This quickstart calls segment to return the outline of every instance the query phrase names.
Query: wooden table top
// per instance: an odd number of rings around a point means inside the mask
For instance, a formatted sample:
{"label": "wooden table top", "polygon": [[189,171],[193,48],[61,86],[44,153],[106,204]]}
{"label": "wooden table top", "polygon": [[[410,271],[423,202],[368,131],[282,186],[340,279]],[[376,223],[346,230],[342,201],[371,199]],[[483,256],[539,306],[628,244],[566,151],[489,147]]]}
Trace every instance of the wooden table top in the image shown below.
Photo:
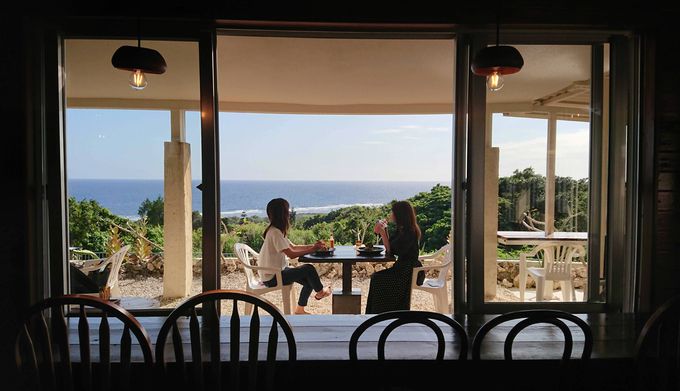
{"label": "wooden table top", "polygon": [[[291,325],[296,340],[298,360],[347,361],[349,357],[348,349],[350,337],[356,328],[371,315],[320,315],[298,316],[290,315],[286,317]],[[594,339],[592,359],[631,359],[633,352],[634,344],[644,320],[634,314],[576,314],[591,326]],[[424,360],[433,359],[436,349],[436,337],[427,326],[411,324],[399,328],[391,334],[388,344],[388,359]],[[520,334],[515,342],[514,357],[519,360],[556,359],[563,348],[562,333],[550,325],[536,325]],[[506,322],[488,334],[482,348],[482,358],[492,360],[503,360],[504,337],[516,322]],[[374,360],[377,356],[377,340],[387,323],[380,323],[370,328],[359,341],[358,350],[360,359]],[[494,315],[468,315],[458,319],[468,333],[470,347],[474,336],[482,324],[491,319]],[[161,317],[137,317],[148,333],[153,346],[165,318]],[[229,316],[224,315],[221,320],[220,342],[223,360],[229,360],[229,339],[230,331]],[[247,360],[250,316],[241,316],[240,353],[243,360]],[[78,318],[70,318],[68,322],[73,362],[78,362]],[[457,356],[459,342],[453,333],[442,325],[447,343],[445,358],[450,360]],[[260,353],[264,359],[271,317],[263,316],[261,320]],[[112,352],[118,352],[123,326],[118,322],[110,322]],[[574,340],[573,358],[580,354],[584,336],[576,325],[570,325]],[[185,352],[190,352],[188,320],[180,319],[179,324]],[[279,332],[278,360],[286,360],[285,336]],[[90,335],[92,354],[96,357],[98,350],[98,333],[93,331]],[[133,338],[133,361],[141,361],[141,353]],[[91,330],[97,330],[99,318],[90,318]],[[172,357],[171,345],[167,344],[167,353]],[[204,349],[205,354],[209,356],[209,349]]]}
{"label": "wooden table top", "polygon": [[541,231],[497,231],[498,242],[504,244],[532,244],[534,245],[552,241],[567,242],[579,242],[579,244],[583,244],[587,243],[588,237],[588,232],[557,232],[547,235]]}

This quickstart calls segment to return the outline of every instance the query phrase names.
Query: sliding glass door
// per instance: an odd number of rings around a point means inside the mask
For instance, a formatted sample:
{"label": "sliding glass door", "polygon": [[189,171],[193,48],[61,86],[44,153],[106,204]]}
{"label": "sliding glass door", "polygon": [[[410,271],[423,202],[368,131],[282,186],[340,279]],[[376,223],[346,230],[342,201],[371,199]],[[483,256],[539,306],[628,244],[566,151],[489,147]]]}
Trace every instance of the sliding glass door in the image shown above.
{"label": "sliding glass door", "polygon": [[[615,179],[634,174],[619,166],[610,164],[613,155],[625,154],[625,148],[620,148],[621,135],[630,130],[625,121],[611,121],[610,117],[628,113],[628,101],[610,102],[611,80],[618,80],[617,88],[628,88],[626,78],[613,79],[615,72],[629,73],[629,64],[621,64],[614,70],[608,36],[574,39],[567,37],[549,38],[542,42],[532,38],[506,36],[506,44],[514,46],[523,56],[525,65],[519,73],[506,76],[501,90],[492,91],[487,87],[485,78],[469,73],[468,86],[458,104],[467,107],[468,122],[459,124],[467,130],[467,137],[457,137],[455,142],[467,144],[467,159],[457,158],[456,165],[467,164],[466,169],[454,171],[467,177],[453,180],[465,184],[468,223],[466,227],[464,247],[458,251],[466,257],[457,259],[459,270],[466,270],[467,291],[457,291],[457,302],[468,306],[473,312],[502,311],[528,306],[546,308],[570,308],[574,310],[600,310],[610,299],[611,273],[619,273],[624,267],[622,261],[611,257],[615,249],[606,246],[607,240],[628,233],[608,234],[607,230],[612,224],[625,225],[626,216],[618,214],[614,224],[609,213],[612,203],[625,204],[626,192],[620,192]],[[484,46],[481,37],[470,37],[470,44],[459,49],[472,56]],[[459,62],[467,71],[470,63]]]}

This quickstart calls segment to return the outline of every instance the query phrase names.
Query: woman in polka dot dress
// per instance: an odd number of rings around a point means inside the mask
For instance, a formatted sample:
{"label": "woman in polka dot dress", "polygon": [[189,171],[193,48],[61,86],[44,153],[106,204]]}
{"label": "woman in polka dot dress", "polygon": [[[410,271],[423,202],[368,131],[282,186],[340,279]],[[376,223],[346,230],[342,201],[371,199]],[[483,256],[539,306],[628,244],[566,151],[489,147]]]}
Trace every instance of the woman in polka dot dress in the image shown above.
{"label": "woman in polka dot dress", "polygon": [[[410,203],[406,201],[400,201],[392,204],[392,212],[389,219],[396,224],[396,232],[394,236],[390,237],[387,231],[387,221],[382,220],[377,222],[374,228],[374,232],[382,237],[387,253],[396,256],[397,260],[392,267],[373,274],[370,284],[365,314],[371,314],[399,310],[408,310],[410,306],[410,297],[411,281],[413,268],[423,266],[418,259],[419,253],[419,243],[421,232],[416,220],[416,214]],[[419,272],[417,280],[417,284],[421,285],[425,277],[424,272]]]}

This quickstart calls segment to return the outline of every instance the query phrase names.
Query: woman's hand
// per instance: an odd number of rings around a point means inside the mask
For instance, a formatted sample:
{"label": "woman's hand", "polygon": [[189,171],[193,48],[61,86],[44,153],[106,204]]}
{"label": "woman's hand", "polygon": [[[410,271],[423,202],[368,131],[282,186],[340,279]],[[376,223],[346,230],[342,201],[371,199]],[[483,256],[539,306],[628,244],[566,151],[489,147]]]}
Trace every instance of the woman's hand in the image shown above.
{"label": "woman's hand", "polygon": [[375,225],[374,228],[374,233],[379,234],[381,234],[385,232],[387,226],[387,222],[384,220],[378,220]]}
{"label": "woman's hand", "polygon": [[316,251],[321,250],[326,248],[325,242],[322,240],[317,240],[317,241],[313,246],[314,251]]}

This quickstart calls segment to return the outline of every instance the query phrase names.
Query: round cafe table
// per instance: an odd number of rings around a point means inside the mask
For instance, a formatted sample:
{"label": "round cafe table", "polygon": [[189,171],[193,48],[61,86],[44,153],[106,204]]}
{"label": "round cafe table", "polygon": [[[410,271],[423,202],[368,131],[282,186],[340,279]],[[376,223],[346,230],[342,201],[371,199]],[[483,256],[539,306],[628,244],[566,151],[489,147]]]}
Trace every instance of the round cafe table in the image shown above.
{"label": "round cafe table", "polygon": [[393,262],[397,259],[390,256],[386,256],[384,251],[380,255],[372,256],[359,255],[354,246],[336,246],[332,255],[326,256],[319,256],[312,254],[305,255],[298,258],[299,262],[312,263],[342,263],[342,289],[334,289],[332,301],[332,314],[361,314],[361,290],[358,288],[352,288],[352,266],[358,262],[372,262],[376,263]]}

